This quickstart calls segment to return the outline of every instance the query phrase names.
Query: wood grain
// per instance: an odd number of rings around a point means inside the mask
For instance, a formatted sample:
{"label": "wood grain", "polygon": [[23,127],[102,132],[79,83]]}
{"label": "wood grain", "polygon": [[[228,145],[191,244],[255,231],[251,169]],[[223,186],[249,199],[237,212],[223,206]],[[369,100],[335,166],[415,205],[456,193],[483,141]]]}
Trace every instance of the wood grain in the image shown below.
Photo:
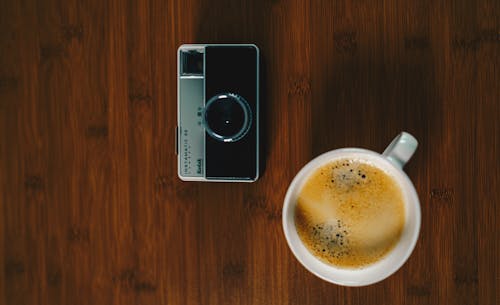
{"label": "wood grain", "polygon": [[[0,304],[457,304],[496,304],[499,298],[498,229],[499,178],[500,56],[500,2],[492,0],[466,1],[278,1],[191,1],[150,1],[0,0]],[[415,251],[403,268],[383,282],[363,288],[348,288],[325,283],[302,268],[287,247],[281,228],[281,206],[288,184],[299,169],[313,157],[331,149],[352,146],[380,151],[402,129],[417,136],[421,146],[405,170],[414,182],[422,203],[422,231]],[[177,179],[174,134],[176,122],[176,49],[181,43],[256,43],[262,53],[266,172],[253,184],[186,183]]]}

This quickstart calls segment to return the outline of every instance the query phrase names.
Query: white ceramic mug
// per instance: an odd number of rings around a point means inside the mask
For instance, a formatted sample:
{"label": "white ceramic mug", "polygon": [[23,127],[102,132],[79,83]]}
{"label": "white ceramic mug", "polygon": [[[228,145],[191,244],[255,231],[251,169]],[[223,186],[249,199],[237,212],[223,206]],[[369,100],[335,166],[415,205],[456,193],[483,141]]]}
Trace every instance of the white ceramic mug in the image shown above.
{"label": "white ceramic mug", "polygon": [[[317,157],[304,166],[295,177],[289,187],[285,197],[282,216],[284,233],[289,246],[295,256],[304,267],[317,276],[328,282],[346,286],[363,286],[378,282],[386,278],[398,270],[409,257],[413,250],[419,235],[421,219],[420,203],[414,186],[402,169],[415,151],[418,145],[417,141],[410,133],[402,132],[395,138],[382,154],[377,153],[369,150],[357,148],[347,148],[332,150]],[[367,161],[391,175],[399,185],[404,195],[405,209],[405,226],[399,241],[391,251],[382,259],[368,266],[357,269],[347,269],[326,264],[312,254],[300,240],[295,225],[295,210],[297,199],[303,185],[311,174],[318,168],[335,160],[345,158],[362,159]]]}

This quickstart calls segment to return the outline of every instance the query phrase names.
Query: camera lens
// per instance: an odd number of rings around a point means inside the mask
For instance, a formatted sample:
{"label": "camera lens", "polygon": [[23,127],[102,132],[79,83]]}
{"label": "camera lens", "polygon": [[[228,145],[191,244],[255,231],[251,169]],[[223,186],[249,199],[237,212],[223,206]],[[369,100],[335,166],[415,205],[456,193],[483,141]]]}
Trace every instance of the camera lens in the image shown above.
{"label": "camera lens", "polygon": [[242,138],[249,130],[251,123],[251,113],[249,105],[244,98],[236,94],[230,93],[215,95],[207,102],[204,115],[205,127],[209,135],[218,140],[224,142],[235,142]]}

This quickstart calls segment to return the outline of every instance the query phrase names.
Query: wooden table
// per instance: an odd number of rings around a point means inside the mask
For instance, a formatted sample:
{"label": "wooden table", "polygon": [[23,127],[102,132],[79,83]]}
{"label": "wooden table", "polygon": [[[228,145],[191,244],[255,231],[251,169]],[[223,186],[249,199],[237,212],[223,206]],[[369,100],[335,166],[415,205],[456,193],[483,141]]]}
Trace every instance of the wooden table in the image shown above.
{"label": "wooden table", "polygon": [[[192,1],[176,0],[126,1],[5,1],[0,2],[0,304],[372,304],[495,304],[499,297],[498,249],[500,70],[500,1],[491,0],[469,1],[324,1]],[[361,288],[348,288],[326,283],[306,271],[290,253],[281,230],[281,209],[286,188],[297,171],[314,156],[335,148],[352,146],[381,151],[400,130],[407,130],[420,140],[420,147],[406,169],[422,199],[422,230],[414,253],[399,271],[381,283]],[[257,43],[262,53],[266,169],[262,177],[254,184],[188,183],[177,179],[174,134],[176,122],[176,49],[181,43]]]}

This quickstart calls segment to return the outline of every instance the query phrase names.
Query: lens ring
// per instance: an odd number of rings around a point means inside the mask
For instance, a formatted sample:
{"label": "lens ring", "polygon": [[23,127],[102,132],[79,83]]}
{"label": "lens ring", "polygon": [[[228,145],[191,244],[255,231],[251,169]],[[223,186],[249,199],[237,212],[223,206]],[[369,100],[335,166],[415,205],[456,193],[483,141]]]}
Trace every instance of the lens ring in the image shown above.
{"label": "lens ring", "polygon": [[[213,138],[222,142],[235,142],[243,138],[248,132],[251,126],[252,118],[251,109],[247,101],[240,95],[232,93],[222,93],[211,97],[206,104],[203,116],[203,122],[207,133]],[[221,126],[220,122],[215,121],[217,120],[224,120],[227,126]],[[237,121],[235,123],[233,116],[236,116]],[[217,113],[217,111],[222,111],[225,113]],[[229,127],[227,131],[223,129]],[[234,108],[235,104],[239,107]]]}

